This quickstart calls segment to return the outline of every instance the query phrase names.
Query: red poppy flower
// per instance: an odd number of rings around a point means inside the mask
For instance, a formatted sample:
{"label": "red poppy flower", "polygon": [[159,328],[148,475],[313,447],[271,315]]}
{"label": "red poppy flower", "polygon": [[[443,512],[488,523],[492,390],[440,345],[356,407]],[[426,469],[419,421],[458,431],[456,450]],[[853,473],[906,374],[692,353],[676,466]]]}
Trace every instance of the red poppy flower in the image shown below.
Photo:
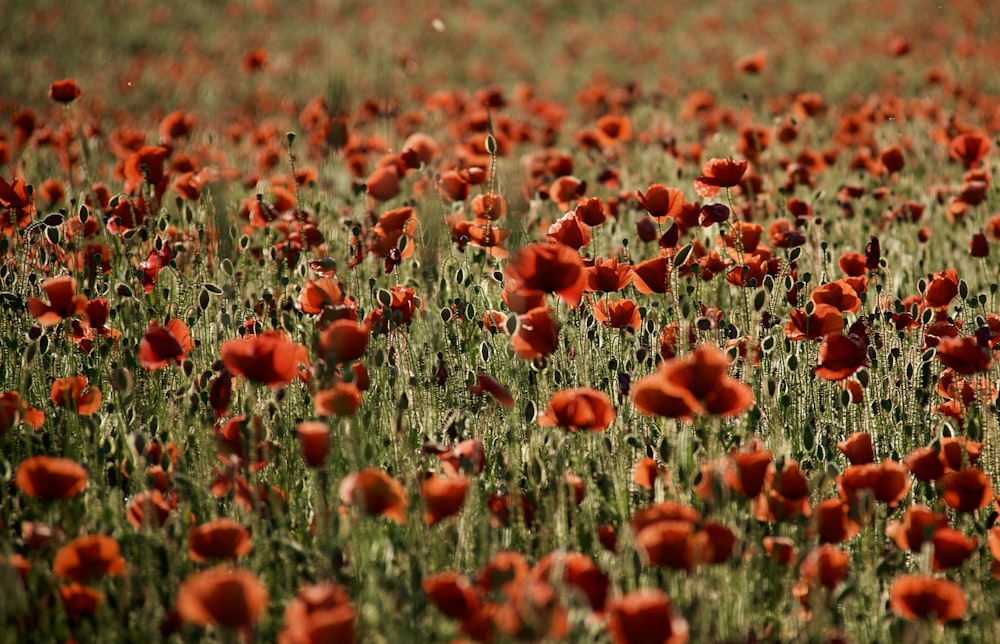
{"label": "red poppy flower", "polygon": [[494,221],[504,216],[507,211],[507,207],[506,200],[500,195],[494,192],[490,192],[476,195],[469,206],[474,216],[480,219],[484,219]]}
{"label": "red poppy flower", "polygon": [[936,311],[941,311],[947,309],[951,301],[959,293],[959,280],[955,267],[934,273],[924,292],[924,305]]}
{"label": "red poppy flower", "polygon": [[804,309],[795,309],[789,312],[789,319],[784,328],[784,334],[787,339],[793,341],[808,340],[815,340],[833,334],[840,334],[844,324],[842,313],[835,307],[828,304],[818,304],[813,307],[813,314],[807,314]]}
{"label": "red poppy flower", "polygon": [[931,541],[933,545],[932,570],[937,571],[961,566],[975,551],[978,545],[978,540],[973,537],[968,537],[960,531],[947,527],[939,527],[933,534]]}
{"label": "red poppy flower", "polygon": [[86,469],[71,459],[51,457],[39,455],[24,459],[19,465],[15,478],[16,485],[26,495],[44,500],[72,498],[79,494],[87,484],[88,476]]}
{"label": "red poppy flower", "polygon": [[149,492],[143,492],[135,495],[126,507],[126,515],[130,524],[138,530],[147,525],[154,527],[162,527],[176,507],[176,503],[164,498],[162,491],[157,488]]}
{"label": "red poppy flower", "polygon": [[450,448],[430,449],[425,445],[424,452],[436,454],[447,474],[454,476],[464,473],[475,475],[481,473],[485,466],[485,450],[481,439],[467,439]]}
{"label": "red poppy flower", "polygon": [[79,86],[73,78],[68,78],[55,81],[50,85],[48,94],[50,99],[56,102],[64,104],[69,104],[81,96],[82,92]]}
{"label": "red poppy flower", "polygon": [[50,393],[50,401],[58,407],[72,410],[83,416],[93,415],[99,409],[102,398],[101,390],[94,386],[90,386],[86,376],[82,375],[58,379],[53,382]]}
{"label": "red poppy flower", "polygon": [[511,343],[516,356],[522,359],[531,360],[554,353],[558,345],[558,336],[560,325],[552,315],[552,310],[544,306],[531,309],[518,317],[518,328],[511,337]]}
{"label": "red poppy flower", "polygon": [[545,412],[539,416],[537,422],[543,426],[558,426],[569,430],[604,431],[615,418],[615,410],[608,396],[600,391],[585,387],[556,391],[550,398]]}
{"label": "red poppy flower", "polygon": [[228,340],[223,343],[220,352],[222,362],[230,373],[243,376],[256,383],[266,385],[272,388],[279,388],[293,381],[297,376],[300,364],[308,365],[308,353],[303,345],[292,342],[286,332],[279,330],[267,330],[262,333],[242,338]]}
{"label": "red poppy flower", "polygon": [[582,223],[592,227],[603,225],[609,215],[606,207],[599,197],[592,197],[583,201],[576,207],[574,211],[577,217]]}
{"label": "red poppy flower", "polygon": [[921,505],[915,505],[908,507],[901,521],[892,521],[887,524],[885,532],[897,545],[900,549],[913,552],[920,552],[924,543],[929,541],[938,528],[947,527],[947,519],[944,514],[934,512],[925,506]]}
{"label": "red poppy flower", "polygon": [[700,196],[707,198],[713,197],[718,194],[720,188],[729,188],[739,184],[748,167],[748,161],[737,161],[730,159],[712,158],[702,166],[702,175],[693,180],[696,191]]}
{"label": "red poppy flower", "polygon": [[577,251],[563,244],[533,243],[512,255],[505,269],[506,278],[515,280],[524,289],[554,293],[563,299],[572,309],[578,305],[587,282],[587,277],[581,257]]}
{"label": "red poppy flower", "polygon": [[762,544],[767,555],[777,564],[783,566],[791,566],[796,562],[797,558],[795,547],[795,543],[791,538],[783,537],[766,536],[762,538]]}
{"label": "red poppy flower", "polygon": [[988,371],[992,366],[992,355],[989,347],[977,342],[976,338],[964,337],[944,337],[939,340],[936,346],[936,354],[941,363],[947,367],[961,374],[966,375]]}
{"label": "red poppy flower", "polygon": [[632,283],[639,292],[645,294],[657,293],[662,294],[670,291],[670,259],[664,256],[659,256],[632,266]]}
{"label": "red poppy flower", "polygon": [[809,487],[807,479],[795,460],[787,460],[781,472],[770,485],[766,495],[757,496],[754,505],[754,516],[760,521],[776,522],[801,516],[809,516],[812,511],[809,499]]}
{"label": "red poppy flower", "polygon": [[267,587],[252,571],[223,565],[190,574],[181,585],[177,594],[177,610],[182,620],[199,626],[216,625],[250,630],[265,614],[269,598]]}
{"label": "red poppy flower", "polygon": [[689,640],[689,627],[687,621],[676,611],[667,595],[657,588],[631,592],[611,602],[608,607],[608,630],[614,644],[643,644],[655,642],[659,644],[683,644]]}
{"label": "red poppy flower", "polygon": [[941,623],[962,619],[968,608],[967,596],[959,585],[949,580],[919,575],[901,575],[895,579],[890,589],[889,606],[895,614],[907,620],[914,621],[931,618]]}
{"label": "red poppy flower", "polygon": [[652,490],[654,487],[656,479],[662,476],[665,485],[669,480],[669,473],[666,468],[659,465],[655,459],[648,457],[644,457],[637,462],[633,470],[633,481],[641,487]]}
{"label": "red poppy flower", "polygon": [[59,592],[69,622],[76,622],[86,617],[92,617],[104,601],[104,595],[97,590],[75,583],[65,585],[60,585]]}
{"label": "red poppy flower", "polygon": [[731,452],[731,457],[736,466],[733,475],[733,488],[745,497],[750,498],[756,497],[763,489],[766,475],[772,468],[772,453],[768,450],[761,449],[759,442],[753,441],[749,449]]}
{"label": "red poppy flower", "polygon": [[166,191],[169,176],[169,168],[164,164],[171,153],[171,149],[163,146],[144,146],[131,153],[124,162],[123,171],[125,178],[124,189],[126,193],[132,194],[144,183],[152,185],[158,198]]}
{"label": "red poppy flower", "polygon": [[857,504],[857,497],[861,490],[869,490],[875,501],[887,503],[891,508],[899,503],[907,495],[909,488],[909,473],[903,465],[891,460],[886,460],[877,466],[866,464],[849,466],[838,479],[838,483],[841,493],[847,501],[853,505]]}
{"label": "red poppy flower", "polygon": [[767,51],[759,50],[739,58],[734,64],[734,68],[737,72],[745,74],[750,74],[754,75],[763,72],[767,66]]}
{"label": "red poppy flower", "polygon": [[636,191],[636,197],[639,204],[653,218],[662,223],[669,217],[675,218],[679,215],[684,204],[683,192],[679,189],[665,186],[661,184],[651,184],[645,194],[640,191]]}
{"label": "red poppy flower", "polygon": [[608,293],[620,291],[632,281],[632,267],[628,264],[618,262],[617,258],[605,259],[600,257],[595,259],[592,265],[586,267],[587,281],[586,290]]}
{"label": "red poppy flower", "polygon": [[706,541],[703,535],[696,534],[695,525],[687,521],[669,520],[661,520],[644,527],[635,534],[635,542],[645,564],[653,566],[666,567],[691,573],[702,562],[701,557]]}
{"label": "red poppy flower", "polygon": [[458,514],[465,502],[469,484],[468,478],[464,476],[441,476],[433,474],[422,482],[420,492],[426,507],[423,517],[424,521],[428,526],[432,526],[447,518]]}
{"label": "red poppy flower", "polygon": [[234,560],[250,553],[253,548],[249,531],[241,524],[231,519],[225,518],[220,518],[194,527],[188,532],[188,555],[194,561],[201,563],[209,562],[214,559],[223,559]]}
{"label": "red poppy flower", "polygon": [[326,459],[330,449],[332,441],[330,429],[326,423],[318,421],[304,421],[297,424],[295,432],[299,442],[300,450],[307,465],[314,468],[322,466]]}
{"label": "red poppy flower", "polygon": [[853,433],[843,440],[837,443],[838,450],[847,457],[848,461],[853,465],[860,465],[873,463],[875,458],[871,436],[868,432],[862,431],[858,431]]}
{"label": "red poppy flower", "polygon": [[465,577],[454,572],[449,571],[429,575],[422,580],[421,585],[424,592],[435,606],[448,618],[463,621],[470,619],[481,609],[481,591]]}
{"label": "red poppy flower", "polygon": [[560,244],[574,249],[578,249],[589,245],[591,240],[591,234],[588,227],[581,222],[574,211],[569,211],[560,218],[549,227],[546,234],[546,240],[551,244]]}
{"label": "red poppy flower", "polygon": [[194,345],[190,332],[186,324],[178,318],[173,318],[162,328],[154,319],[139,345],[138,356],[141,365],[148,370],[155,371],[166,366],[172,362],[178,365],[182,363]]}
{"label": "red poppy flower", "polygon": [[339,498],[348,505],[356,505],[366,514],[373,516],[385,516],[399,523],[407,523],[405,511],[408,503],[402,484],[384,472],[374,468],[367,468],[357,473],[349,474],[342,482],[339,489]]}
{"label": "red poppy flower", "polygon": [[825,336],[819,348],[818,363],[814,370],[816,376],[825,380],[834,381],[844,380],[853,374],[865,364],[867,359],[867,351],[864,344],[853,337],[836,334]]}
{"label": "red poppy flower", "polygon": [[949,154],[951,158],[962,162],[966,168],[973,168],[979,165],[979,162],[989,153],[991,146],[989,138],[983,134],[977,133],[965,133],[957,136],[949,143]]}
{"label": "red poppy flower", "polygon": [[710,345],[701,345],[693,350],[688,357],[662,361],[656,373],[641,379],[632,387],[631,396],[634,404],[641,413],[691,420],[694,414],[705,414],[733,417],[741,414],[754,404],[754,395],[749,385],[727,375],[730,360],[720,348]]}
{"label": "red poppy flower", "polygon": [[322,582],[317,584],[301,586],[284,611],[284,628],[278,636],[278,642],[296,643],[303,642],[343,642],[349,644],[355,642],[355,629],[356,611],[346,591],[338,585],[331,582]]}
{"label": "red poppy flower", "polygon": [[641,317],[638,305],[635,301],[628,299],[611,300],[602,298],[592,303],[592,311],[596,321],[609,328],[621,329],[633,331],[638,331],[641,325]]}
{"label": "red poppy flower", "polygon": [[10,429],[16,427],[19,422],[24,422],[32,426],[37,432],[45,422],[45,412],[29,407],[17,391],[9,391],[0,394],[0,436]]}
{"label": "red poppy flower", "polygon": [[337,382],[332,387],[317,392],[314,397],[314,408],[316,413],[325,416],[353,416],[362,403],[362,392],[355,383]]}
{"label": "red poppy flower", "polygon": [[977,467],[970,467],[954,472],[948,473],[941,477],[940,482],[943,488],[943,499],[949,507],[959,512],[971,512],[987,506],[993,498],[993,490],[990,480],[982,470]]}
{"label": "red poppy flower", "polygon": [[824,544],[811,551],[800,565],[800,569],[803,581],[808,585],[816,582],[828,589],[833,590],[848,577],[850,561],[850,556],[836,545]]}
{"label": "red poppy flower", "polygon": [[849,505],[839,498],[834,498],[823,501],[816,506],[813,516],[815,527],[822,541],[835,543],[844,542],[860,533],[860,525],[848,516],[849,510]]}
{"label": "red poppy flower", "polygon": [[77,282],[74,278],[67,276],[60,276],[45,280],[41,285],[49,300],[48,304],[36,297],[30,297],[27,304],[29,312],[42,326],[54,326],[64,319],[83,313],[87,304],[87,298],[83,295],[76,295]]}
{"label": "red poppy flower", "polygon": [[933,447],[926,447],[924,448],[918,448],[909,453],[904,459],[904,463],[917,480],[925,482],[939,480],[945,472],[945,465],[941,458],[938,450]]}
{"label": "red poppy flower", "polygon": [[587,599],[592,610],[599,613],[604,610],[608,591],[610,587],[610,578],[588,555],[575,552],[552,552],[541,558],[531,571],[531,578],[545,583],[560,582],[579,590]]}
{"label": "red poppy flower", "polygon": [[326,307],[334,307],[344,301],[344,296],[339,284],[332,276],[327,276],[315,281],[307,280],[306,284],[299,296],[297,303],[298,309],[307,314],[321,314]]}
{"label": "red poppy flower", "polygon": [[813,290],[809,299],[816,304],[828,304],[845,313],[856,313],[860,308],[861,303],[857,293],[847,280],[838,280],[821,285]]}
{"label": "red poppy flower", "polygon": [[476,378],[476,382],[468,387],[471,394],[478,395],[490,394],[502,407],[508,409],[514,406],[514,400],[508,388],[497,381],[487,374],[478,371]]}
{"label": "red poppy flower", "polygon": [[119,543],[112,538],[104,535],[91,535],[77,538],[63,546],[56,554],[52,567],[54,573],[61,577],[81,583],[85,583],[97,577],[106,575],[117,576],[124,574],[125,568],[125,561],[120,554]]}
{"label": "red poppy flower", "polygon": [[349,319],[342,319],[332,322],[321,334],[318,341],[318,352],[327,363],[334,364],[340,364],[355,361],[363,356],[368,344],[370,332],[368,327]]}

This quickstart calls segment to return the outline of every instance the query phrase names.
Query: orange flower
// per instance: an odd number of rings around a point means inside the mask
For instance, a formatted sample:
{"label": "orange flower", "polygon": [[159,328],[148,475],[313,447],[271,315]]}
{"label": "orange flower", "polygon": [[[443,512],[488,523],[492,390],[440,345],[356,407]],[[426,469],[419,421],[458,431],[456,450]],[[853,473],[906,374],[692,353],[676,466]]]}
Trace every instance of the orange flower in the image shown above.
{"label": "orange flower", "polygon": [[729,188],[739,184],[748,167],[748,161],[737,161],[730,159],[712,158],[702,166],[702,176],[697,177],[694,181],[695,190],[702,197],[709,198],[718,194],[720,188]]}
{"label": "orange flower", "polygon": [[189,329],[185,323],[178,318],[172,318],[165,327],[160,327],[154,319],[139,345],[138,356],[141,365],[150,371],[155,371],[166,366],[172,362],[178,365],[182,363],[194,345]]}
{"label": "orange flower", "polygon": [[651,184],[645,194],[637,190],[636,197],[639,204],[648,214],[661,223],[665,222],[668,217],[675,218],[679,215],[684,204],[683,192],[679,189],[665,186],[661,184]]}
{"label": "orange flower", "polygon": [[425,502],[426,508],[423,517],[425,523],[430,526],[435,525],[446,518],[457,515],[464,504],[468,489],[469,482],[466,476],[441,476],[432,474],[422,483],[420,492]]}
{"label": "orange flower", "polygon": [[791,538],[783,537],[766,536],[762,538],[762,543],[767,554],[774,562],[782,566],[792,566],[796,561],[796,552],[794,542]]}
{"label": "orange flower", "polygon": [[87,470],[71,459],[52,457],[40,455],[24,459],[19,465],[15,478],[16,485],[25,495],[45,500],[73,498],[83,490],[88,480]]}
{"label": "orange flower", "polygon": [[508,388],[497,381],[487,374],[478,371],[476,378],[476,383],[469,386],[469,392],[475,395],[479,395],[490,394],[503,408],[508,409],[514,406],[514,400]]}
{"label": "orange flower", "polygon": [[594,431],[604,431],[615,418],[615,410],[608,396],[602,392],[591,388],[580,387],[556,392],[549,399],[546,410],[538,419],[538,423],[543,426],[558,426],[573,431],[581,430]]}
{"label": "orange flower", "polygon": [[763,72],[767,66],[767,53],[763,50],[758,50],[739,58],[734,64],[734,68],[738,73],[754,75]]}
{"label": "orange flower", "polygon": [[626,287],[632,279],[632,269],[630,265],[618,262],[617,258],[606,259],[600,257],[595,259],[593,264],[586,267],[587,279],[586,290],[610,293],[619,291]]}
{"label": "orange flower", "polygon": [[837,334],[825,336],[820,346],[817,366],[813,369],[816,376],[825,380],[834,381],[844,380],[853,374],[865,364],[867,359],[867,352],[864,343],[852,337]]}
{"label": "orange flower", "polygon": [[347,363],[358,359],[363,356],[368,344],[370,332],[368,327],[349,319],[341,319],[333,322],[323,331],[318,340],[318,352],[327,363],[334,364]]}
{"label": "orange flower", "polygon": [[968,337],[943,337],[938,342],[936,348],[936,354],[941,363],[959,373],[965,375],[988,371],[992,366],[992,355],[989,347],[976,341],[976,339]]}
{"label": "orange flower", "polygon": [[249,629],[264,616],[269,598],[267,587],[253,572],[243,569],[219,566],[190,574],[180,586],[177,596],[177,609],[183,621],[200,626],[215,625],[245,629]]}
{"label": "orange flower", "polygon": [[358,386],[353,383],[337,382],[332,388],[319,391],[314,396],[314,408],[317,414],[325,416],[351,416],[355,414],[362,401],[362,394]]}
{"label": "orange flower", "polygon": [[551,244],[561,244],[576,249],[589,245],[591,240],[591,234],[587,226],[579,219],[574,211],[569,211],[560,218],[549,227],[546,234],[546,240]]}
{"label": "orange flower", "polygon": [[63,546],[57,553],[52,565],[53,572],[61,577],[81,583],[85,583],[97,577],[105,575],[119,576],[125,573],[125,560],[121,557],[119,543],[112,538],[104,535],[92,535],[77,538]]}
{"label": "orange flower", "polygon": [[228,371],[235,375],[241,375],[256,383],[266,385],[272,388],[279,388],[293,381],[298,373],[299,364],[308,364],[308,353],[303,345],[292,342],[286,332],[279,330],[267,330],[262,333],[242,338],[228,340],[223,343],[220,352],[222,361]]}
{"label": "orange flower", "polygon": [[593,303],[592,308],[594,318],[600,323],[609,328],[622,329],[634,332],[640,328],[641,322],[641,317],[638,305],[634,300],[628,299],[610,300],[602,298]]}
{"label": "orange flower", "polygon": [[780,474],[767,490],[767,494],[756,498],[754,516],[760,521],[766,521],[775,522],[799,516],[809,516],[812,510],[809,500],[809,490],[808,481],[795,460],[788,460]]}
{"label": "orange flower", "polygon": [[381,515],[403,524],[407,522],[405,511],[408,503],[402,484],[384,472],[374,468],[366,468],[360,472],[349,474],[342,482],[339,489],[340,500],[349,505],[356,505],[366,514],[374,516]]}
{"label": "orange flower", "polygon": [[[600,612],[604,610],[607,595],[610,585],[610,577],[588,556],[580,552],[551,552],[539,560],[531,572],[531,579],[547,583],[558,581],[574,587],[583,593],[594,612]],[[557,573],[557,579],[553,579],[553,573]]]}
{"label": "orange flower", "polygon": [[978,545],[978,539],[968,537],[960,531],[947,527],[939,527],[934,533],[931,539],[933,546],[932,569],[937,571],[961,566],[975,551]]}
{"label": "orange flower", "polygon": [[27,304],[29,312],[42,326],[54,326],[64,319],[83,313],[87,304],[87,298],[83,295],[76,295],[77,282],[74,278],[67,276],[61,276],[44,280],[42,287],[49,299],[49,305],[36,297],[30,297]]}
{"label": "orange flower", "polygon": [[949,507],[959,512],[971,512],[987,506],[993,498],[993,490],[989,479],[983,471],[977,467],[969,467],[958,471],[945,474],[940,480],[943,490],[943,499]]}
{"label": "orange flower", "polygon": [[98,591],[76,583],[59,586],[59,592],[69,622],[75,622],[85,617],[93,616],[104,601],[104,595]]}
{"label": "orange flower", "polygon": [[813,314],[807,314],[805,309],[795,309],[789,312],[789,319],[784,328],[784,334],[787,339],[793,341],[808,340],[815,340],[833,334],[840,334],[844,324],[842,313],[836,308],[828,304],[818,304],[813,307]]}
{"label": "orange flower", "polygon": [[689,640],[689,627],[687,621],[674,609],[668,596],[659,589],[648,589],[631,592],[611,602],[608,608],[609,615],[607,628],[615,644],[642,644],[654,642],[658,644],[683,644]]}
{"label": "orange flower", "polygon": [[814,523],[822,541],[836,543],[845,541],[859,534],[860,530],[859,524],[848,516],[849,510],[849,504],[838,498],[834,498],[823,501],[816,506],[814,513]]}
{"label": "orange flower", "polygon": [[332,440],[329,426],[325,422],[313,421],[304,421],[297,424],[296,433],[303,457],[307,465],[311,467],[320,467],[326,459],[330,449]]}
{"label": "orange flower", "polygon": [[935,272],[927,285],[923,297],[926,306],[936,311],[942,311],[948,308],[951,301],[959,293],[959,280],[955,267]]}
{"label": "orange flower", "polygon": [[505,269],[506,278],[516,280],[522,289],[554,293],[563,299],[572,309],[578,305],[587,282],[587,277],[581,257],[577,251],[563,244],[533,243],[516,252],[510,259]]}
{"label": "orange flower", "polygon": [[519,317],[517,329],[511,337],[511,343],[516,356],[522,359],[531,360],[555,353],[558,343],[559,324],[552,315],[552,310],[544,306],[531,309]]}
{"label": "orange flower", "polygon": [[961,134],[955,137],[949,144],[949,154],[951,158],[962,162],[967,169],[976,167],[983,158],[989,153],[991,146],[989,138],[982,134],[973,132]]}
{"label": "orange flower", "polygon": [[670,291],[670,262],[667,257],[661,256],[637,264],[632,267],[632,283],[639,292],[643,294],[657,293],[662,294]]}
{"label": "orange flower", "polygon": [[722,350],[712,345],[701,345],[693,350],[690,356],[661,362],[657,373],[640,379],[632,388],[631,395],[634,405],[644,414],[691,420],[695,414],[707,414],[733,417],[741,414],[754,404],[753,392],[749,385],[727,375],[729,360]]}
{"label": "orange flower", "polygon": [[641,487],[648,489],[654,489],[654,485],[657,478],[662,476],[665,484],[669,481],[669,473],[666,468],[659,465],[655,459],[648,457],[644,457],[637,462],[633,471],[633,481]]}
{"label": "orange flower", "polygon": [[297,302],[299,310],[307,314],[321,314],[326,307],[334,307],[344,301],[344,295],[337,281],[331,276],[327,276],[315,281],[307,280],[306,285],[300,294]]}
{"label": "orange flower", "polygon": [[762,449],[757,441],[753,441],[751,448],[744,451],[733,451],[731,455],[736,465],[735,471],[736,479],[734,488],[747,498],[756,497],[762,490],[769,470],[773,471],[772,466],[772,452]]}
{"label": "orange flower", "polygon": [[805,558],[800,566],[803,582],[810,586],[816,581],[831,591],[847,578],[850,562],[850,556],[838,547],[828,544],[824,544],[811,551]]}
{"label": "orange flower", "polygon": [[382,202],[389,201],[398,195],[400,191],[399,171],[395,165],[386,165],[376,169],[366,180],[365,185],[368,196],[377,201]]}
{"label": "orange flower", "polygon": [[354,625],[356,618],[356,611],[346,591],[338,585],[331,582],[323,582],[300,587],[284,611],[284,628],[278,636],[278,641],[288,644],[307,644],[311,642],[340,642],[350,644],[355,641]]}
{"label": "orange flower", "polygon": [[917,480],[925,482],[938,480],[945,472],[945,464],[940,457],[939,451],[933,447],[926,447],[924,448],[918,448],[909,453],[904,459],[904,463]]}
{"label": "orange flower", "polygon": [[55,81],[50,84],[48,95],[53,101],[64,104],[69,104],[81,96],[82,92],[79,86],[73,78],[69,78]]}
{"label": "orange flower", "polygon": [[849,466],[838,479],[838,483],[841,493],[847,501],[853,505],[857,504],[857,496],[860,490],[866,489],[870,491],[875,501],[887,503],[891,508],[899,503],[907,495],[909,488],[909,474],[903,464],[890,460],[886,460],[877,466],[866,464]]}
{"label": "orange flower", "polygon": [[449,571],[429,575],[422,580],[421,586],[424,592],[435,606],[448,618],[463,621],[468,620],[481,610],[481,591],[465,577],[453,572]]}
{"label": "orange flower", "polygon": [[53,382],[50,393],[50,401],[58,407],[70,409],[83,416],[93,415],[99,409],[102,398],[101,390],[94,386],[89,386],[87,376],[81,375],[59,379]]}
{"label": "orange flower", "polygon": [[848,313],[856,313],[860,308],[861,303],[857,293],[847,280],[838,280],[821,285],[813,290],[809,299],[816,304],[829,304],[841,312]]}
{"label": "orange flower", "polygon": [[253,548],[249,531],[241,524],[231,519],[225,518],[220,518],[194,527],[189,531],[188,538],[189,547],[188,554],[193,561],[203,563],[216,559],[223,559],[234,560],[251,552]]}
{"label": "orange flower", "polygon": [[934,512],[922,505],[912,505],[906,511],[902,521],[892,521],[887,524],[885,532],[897,545],[900,549],[919,553],[924,544],[937,529],[947,526],[947,519],[944,514]]}
{"label": "orange flower", "polygon": [[150,492],[143,492],[135,495],[126,508],[126,515],[129,523],[138,530],[147,525],[154,527],[161,527],[166,522],[170,515],[176,508],[176,501],[172,502],[165,499],[161,490],[155,489]]}
{"label": "orange flower", "polygon": [[504,197],[494,192],[480,194],[475,196],[470,204],[470,208],[474,216],[478,218],[494,221],[504,216],[507,211],[507,205]]}
{"label": "orange flower", "polygon": [[873,463],[875,459],[871,435],[867,432],[859,431],[853,433],[843,440],[837,443],[838,450],[846,456],[849,462],[853,465],[857,465]]}
{"label": "orange flower", "polygon": [[890,589],[889,606],[895,614],[910,621],[932,618],[941,623],[960,619],[965,615],[968,606],[967,597],[959,585],[948,580],[919,575],[901,575],[895,579]]}
{"label": "orange flower", "polygon": [[29,407],[17,391],[9,391],[0,394],[0,437],[9,429],[16,427],[19,422],[24,422],[32,426],[37,432],[45,422],[45,415],[43,411]]}

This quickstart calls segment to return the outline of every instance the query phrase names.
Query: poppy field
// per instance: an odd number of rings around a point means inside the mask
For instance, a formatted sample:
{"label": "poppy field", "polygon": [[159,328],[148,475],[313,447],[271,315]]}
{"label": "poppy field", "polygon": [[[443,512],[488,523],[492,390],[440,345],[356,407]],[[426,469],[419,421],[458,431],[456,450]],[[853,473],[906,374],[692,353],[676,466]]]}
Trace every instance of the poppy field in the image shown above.
{"label": "poppy field", "polygon": [[91,3],[13,1],[6,9],[0,73],[0,591],[0,641],[522,642],[993,641],[1000,639],[1000,448],[1000,203],[995,184],[1000,152],[1000,14],[973,0],[782,1],[530,3],[307,0],[290,9],[270,0],[181,3],[105,0],[99,20]]}

